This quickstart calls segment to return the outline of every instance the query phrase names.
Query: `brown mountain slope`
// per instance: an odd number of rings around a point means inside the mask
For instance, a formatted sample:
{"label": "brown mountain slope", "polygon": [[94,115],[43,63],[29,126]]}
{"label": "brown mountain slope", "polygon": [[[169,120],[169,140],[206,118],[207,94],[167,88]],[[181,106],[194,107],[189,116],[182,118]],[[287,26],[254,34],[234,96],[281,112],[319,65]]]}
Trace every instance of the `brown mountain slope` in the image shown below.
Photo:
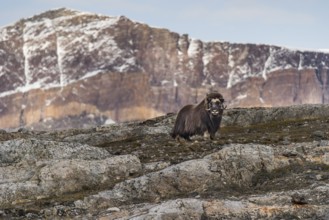
{"label": "brown mountain slope", "polygon": [[225,42],[204,42],[171,32],[166,29],[152,28],[145,24],[134,22],[124,17],[111,17],[63,9],[57,9],[27,19],[23,19],[13,25],[0,29],[0,128],[31,127],[37,129],[51,129],[84,126],[149,118],[169,112],[175,112],[185,104],[199,102],[210,89],[220,91],[226,99],[229,107],[272,106],[282,106],[309,103],[328,103],[328,80],[329,54],[309,51],[297,51],[275,46],[247,44],[233,44]]}

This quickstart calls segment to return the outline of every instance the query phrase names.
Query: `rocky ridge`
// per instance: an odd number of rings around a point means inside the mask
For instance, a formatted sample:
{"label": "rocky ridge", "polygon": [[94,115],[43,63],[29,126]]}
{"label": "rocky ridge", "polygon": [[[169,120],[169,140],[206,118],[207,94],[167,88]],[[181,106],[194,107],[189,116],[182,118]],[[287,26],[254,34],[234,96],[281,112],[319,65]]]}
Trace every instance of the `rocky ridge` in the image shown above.
{"label": "rocky ridge", "polygon": [[217,90],[223,94],[230,107],[273,106],[284,106],[298,104],[328,103],[328,79],[329,53],[293,50],[271,45],[237,44],[226,42],[206,42],[191,38],[186,34],[180,35],[169,30],[151,27],[145,24],[132,21],[125,17],[114,17],[94,14],[65,9],[56,9],[22,20],[14,24],[0,29],[0,128],[11,128],[26,127],[39,130],[94,126],[118,122],[146,119],[172,112],[176,112],[185,104],[200,102],[209,90]]}
{"label": "rocky ridge", "polygon": [[60,131],[34,131],[22,129],[16,132],[0,131],[0,182],[0,216],[4,218],[23,219],[56,218],[97,219],[264,219],[328,219],[329,201],[329,154],[328,127],[329,105],[302,105],[298,106],[269,108],[235,108],[226,110],[221,131],[214,142],[196,136],[192,142],[177,142],[168,135],[176,116],[172,114],[148,120],[95,127],[87,129],[72,129]]}

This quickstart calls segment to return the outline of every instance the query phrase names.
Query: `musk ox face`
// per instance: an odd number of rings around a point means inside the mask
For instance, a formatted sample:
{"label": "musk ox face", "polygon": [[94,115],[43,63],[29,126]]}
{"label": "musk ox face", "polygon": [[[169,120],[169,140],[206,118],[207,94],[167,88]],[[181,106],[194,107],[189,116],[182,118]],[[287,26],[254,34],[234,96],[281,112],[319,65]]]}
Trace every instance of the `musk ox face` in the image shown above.
{"label": "musk ox face", "polygon": [[222,98],[221,100],[216,98],[214,99],[208,99],[207,101],[207,105],[208,105],[206,110],[212,115],[214,116],[218,116],[222,111],[224,109],[224,105],[223,104],[224,100]]}
{"label": "musk ox face", "polygon": [[217,93],[218,94],[209,94],[207,95],[205,105],[206,103],[206,111],[210,114],[215,117],[218,117],[222,115],[223,111],[226,107],[224,104],[224,99],[221,95]]}

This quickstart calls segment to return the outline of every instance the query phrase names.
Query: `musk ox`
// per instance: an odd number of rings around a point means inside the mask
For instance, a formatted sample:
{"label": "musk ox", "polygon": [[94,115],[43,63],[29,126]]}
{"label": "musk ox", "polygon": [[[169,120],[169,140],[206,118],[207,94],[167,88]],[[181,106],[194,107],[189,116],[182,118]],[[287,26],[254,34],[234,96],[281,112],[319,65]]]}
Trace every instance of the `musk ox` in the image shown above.
{"label": "musk ox", "polygon": [[188,105],[183,107],[178,113],[171,135],[173,138],[180,137],[184,138],[186,140],[190,141],[190,137],[194,135],[203,135],[208,132],[212,141],[215,136],[215,134],[218,130],[220,126],[221,121],[223,112],[226,107],[223,103],[224,103],[224,98],[219,92],[213,92],[206,95],[206,98],[197,105]]}

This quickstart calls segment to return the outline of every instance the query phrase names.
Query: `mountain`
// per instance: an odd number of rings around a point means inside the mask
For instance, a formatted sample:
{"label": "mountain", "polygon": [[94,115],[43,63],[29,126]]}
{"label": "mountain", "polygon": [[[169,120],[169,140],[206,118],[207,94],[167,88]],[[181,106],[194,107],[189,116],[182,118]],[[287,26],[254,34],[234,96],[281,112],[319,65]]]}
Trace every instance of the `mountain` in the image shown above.
{"label": "mountain", "polygon": [[0,29],[0,128],[28,127],[35,129],[52,129],[87,126],[145,119],[178,111],[184,104],[200,102],[208,91],[217,90],[223,94],[229,107],[272,106],[281,106],[311,103],[329,103],[328,77],[329,54],[322,52],[290,50],[279,46],[247,44],[234,44],[226,42],[205,42],[172,32],[166,29],[154,28],[144,24],[132,21],[125,17],[113,17],[81,12],[67,9],[56,9],[26,19],[22,19],[14,24]]}

